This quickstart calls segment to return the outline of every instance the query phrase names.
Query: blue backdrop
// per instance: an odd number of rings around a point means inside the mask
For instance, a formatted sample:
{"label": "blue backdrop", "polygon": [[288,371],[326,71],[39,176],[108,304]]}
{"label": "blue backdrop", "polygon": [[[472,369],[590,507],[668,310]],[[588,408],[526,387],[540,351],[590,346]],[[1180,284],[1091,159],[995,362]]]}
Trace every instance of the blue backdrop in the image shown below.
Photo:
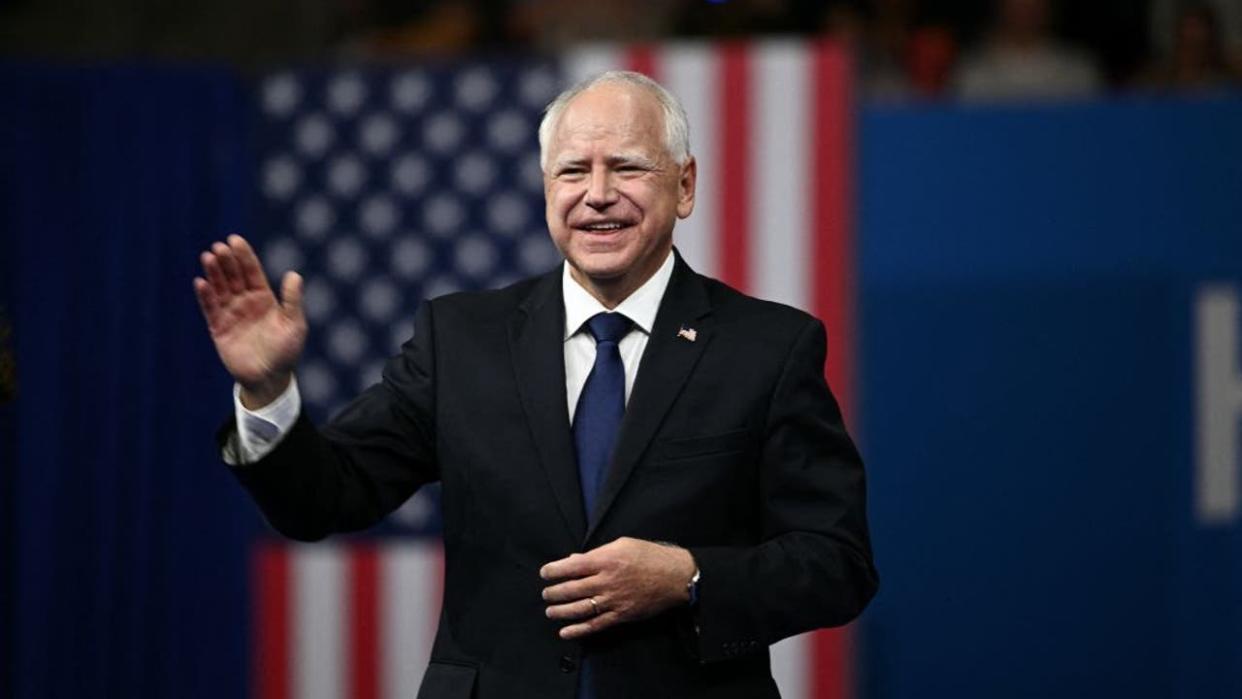
{"label": "blue backdrop", "polygon": [[9,415],[16,424],[15,467],[6,467],[6,503],[14,527],[3,566],[12,594],[13,625],[4,628],[16,651],[5,654],[15,697],[240,697],[246,695],[246,554],[256,523],[253,509],[214,455],[209,433],[228,407],[228,386],[198,316],[190,285],[198,250],[221,232],[242,225],[252,188],[245,135],[246,98],[234,76],[220,71],[122,68],[79,70],[7,64],[0,68],[0,243],[13,301],[20,394]]}
{"label": "blue backdrop", "polygon": [[884,588],[866,617],[867,697],[1234,697],[1242,695],[1242,543],[1237,524],[1206,529],[1192,515],[1192,299],[1203,280],[1242,280],[1242,100],[1184,102],[1123,101],[1102,105],[979,109],[945,107],[865,110],[861,119],[860,235],[863,417],[877,558]]}

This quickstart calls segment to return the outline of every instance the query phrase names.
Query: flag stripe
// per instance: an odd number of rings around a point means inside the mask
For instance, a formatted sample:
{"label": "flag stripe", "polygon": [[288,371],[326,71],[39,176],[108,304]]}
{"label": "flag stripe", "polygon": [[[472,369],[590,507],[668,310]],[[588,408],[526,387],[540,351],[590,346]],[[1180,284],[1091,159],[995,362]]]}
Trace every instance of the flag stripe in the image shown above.
{"label": "flag stripe", "polygon": [[379,699],[378,665],[380,656],[378,647],[377,620],[379,614],[377,594],[379,561],[376,548],[371,545],[357,545],[349,548],[350,596],[349,621],[350,695],[351,699]]}
{"label": "flag stripe", "polygon": [[813,311],[829,326],[828,379],[838,400],[847,412],[853,407],[853,388],[851,379],[852,345],[854,336],[853,297],[855,260],[850,225],[850,199],[852,195],[849,183],[853,154],[850,145],[851,121],[850,68],[847,53],[840,47],[826,42],[814,46],[817,85],[813,122],[818,126],[811,132],[817,177],[811,179],[814,188],[807,194],[814,212],[816,233],[813,242],[811,259],[817,264]]}
{"label": "flag stripe", "polygon": [[772,675],[778,686],[781,696],[787,699],[811,699],[808,666],[809,653],[811,649],[807,641],[808,635],[799,635],[784,639],[770,647],[771,665]]}
{"label": "flag stripe", "polygon": [[262,544],[256,547],[253,567],[254,573],[253,589],[256,596],[257,620],[253,630],[254,636],[253,682],[255,696],[261,699],[291,699],[290,689],[289,642],[288,632],[290,621],[289,598],[290,573],[286,547],[276,544]]}
{"label": "flag stripe", "polygon": [[659,70],[665,77],[664,84],[680,99],[687,114],[690,128],[691,152],[697,163],[696,201],[692,215],[676,224],[674,238],[677,248],[692,267],[704,275],[717,276],[719,265],[719,154],[718,99],[714,90],[716,77],[720,68],[717,54],[710,44],[702,43],[674,44],[661,52]]}
{"label": "flag stripe", "polygon": [[[809,131],[815,166],[808,195],[814,221],[810,258],[814,266],[812,311],[825,322],[828,329],[828,358],[825,374],[844,413],[849,418],[853,409],[852,373],[854,329],[853,317],[854,251],[852,243],[849,177],[852,163],[850,143],[852,108],[850,89],[851,68],[845,49],[822,41],[812,46],[815,82],[812,122],[817,127]],[[847,699],[853,696],[849,627],[817,632],[814,636],[812,655],[814,659],[813,696],[817,699]]]}
{"label": "flag stripe", "polygon": [[[814,163],[806,148],[808,91],[813,84],[808,61],[800,43],[780,41],[755,44],[751,51],[752,87],[749,91],[750,141],[749,194],[752,198],[748,231],[749,285],[742,290],[762,298],[781,302],[805,309],[810,309],[808,250],[810,222],[803,194],[805,185],[814,175]],[[783,696],[804,699],[810,696],[809,668],[813,648],[805,634],[776,643],[771,649],[772,671]]]}
{"label": "flag stripe", "polygon": [[815,270],[807,264],[811,223],[805,199],[806,183],[814,178],[814,166],[806,147],[809,114],[810,63],[801,44],[790,41],[759,44],[753,51],[753,89],[750,93],[753,130],[750,152],[753,169],[750,184],[754,197],[750,223],[750,292],[757,296],[806,309],[810,308],[809,281]]}
{"label": "flag stripe", "polygon": [[431,651],[441,602],[442,558],[440,544],[429,541],[388,544],[383,547],[380,582],[380,597],[384,612],[381,618],[382,656],[381,668],[385,699],[409,699],[417,694]]}
{"label": "flag stripe", "polygon": [[844,627],[813,632],[810,636],[811,641],[808,645],[808,652],[813,661],[811,665],[812,673],[807,682],[811,688],[806,695],[818,699],[848,699],[853,696],[847,665],[846,642],[848,632]]}
{"label": "flag stripe", "polygon": [[295,547],[293,555],[294,596],[294,691],[297,699],[342,699],[347,696],[345,679],[349,672],[347,656],[343,647],[347,633],[345,620],[346,608],[346,565],[338,547],[333,545],[301,545]]}
{"label": "flag stripe", "polygon": [[721,263],[719,273],[723,281],[742,290],[748,289],[749,221],[750,204],[748,182],[751,176],[748,144],[750,136],[749,104],[750,90],[750,68],[748,60],[748,44],[732,43],[722,46],[720,85],[720,112],[722,119],[720,155],[722,167],[720,193]]}

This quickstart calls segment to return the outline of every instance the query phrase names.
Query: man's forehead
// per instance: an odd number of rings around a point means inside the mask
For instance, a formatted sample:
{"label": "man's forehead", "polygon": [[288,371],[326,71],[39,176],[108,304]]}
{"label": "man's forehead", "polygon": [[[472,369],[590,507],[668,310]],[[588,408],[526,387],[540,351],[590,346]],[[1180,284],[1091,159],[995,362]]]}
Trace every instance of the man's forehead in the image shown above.
{"label": "man's forehead", "polygon": [[616,139],[618,147],[627,144],[625,150],[643,151],[662,144],[663,114],[656,99],[646,90],[637,86],[604,84],[591,88],[571,100],[560,117],[553,133],[553,144],[556,149],[567,149],[605,139]]}
{"label": "man's forehead", "polygon": [[569,101],[560,117],[557,130],[591,128],[640,131],[650,129],[659,129],[663,122],[663,115],[658,101],[650,91],[640,86],[621,84],[605,83],[586,90]]}

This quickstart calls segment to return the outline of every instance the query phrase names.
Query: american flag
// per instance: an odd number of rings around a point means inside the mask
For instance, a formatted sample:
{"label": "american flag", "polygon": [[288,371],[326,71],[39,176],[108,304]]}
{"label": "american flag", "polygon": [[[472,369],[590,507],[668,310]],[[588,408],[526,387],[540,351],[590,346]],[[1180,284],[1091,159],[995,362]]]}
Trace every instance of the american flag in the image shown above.
{"label": "american flag", "polygon": [[[321,421],[378,378],[383,363],[412,332],[412,312],[420,299],[458,290],[495,287],[549,270],[561,261],[545,230],[536,130],[544,107],[560,89],[587,75],[615,68],[637,69],[662,82],[682,100],[691,122],[691,150],[699,162],[696,212],[675,229],[675,244],[694,268],[749,293],[807,309],[828,323],[830,341],[829,380],[847,412],[851,403],[852,253],[849,222],[851,118],[849,60],[836,45],[796,41],[740,43],[675,43],[646,46],[592,45],[567,52],[557,60],[529,58],[274,73],[259,85],[260,253],[270,275],[296,268],[306,279],[305,305],[312,331],[297,375],[308,412]],[[436,491],[428,488],[411,499],[371,535],[308,546],[265,540],[256,545],[254,674],[257,699],[407,699],[416,695],[438,618],[441,576]],[[852,682],[848,632],[821,632],[784,641],[773,648],[773,670],[785,698],[847,698]]]}

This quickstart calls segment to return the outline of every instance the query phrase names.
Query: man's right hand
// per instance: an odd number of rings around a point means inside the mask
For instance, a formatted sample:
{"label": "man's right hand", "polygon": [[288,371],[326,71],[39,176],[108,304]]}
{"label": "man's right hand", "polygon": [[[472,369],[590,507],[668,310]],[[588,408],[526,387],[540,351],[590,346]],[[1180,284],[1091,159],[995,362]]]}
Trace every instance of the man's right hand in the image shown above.
{"label": "man's right hand", "polygon": [[287,272],[282,280],[281,301],[277,300],[252,247],[239,235],[230,235],[226,243],[218,242],[200,256],[205,278],[197,276],[192,283],[211,336],[224,366],[241,387],[241,401],[248,409],[257,409],[275,400],[288,386],[295,365],[303,349],[307,333],[307,324],[302,307],[302,278],[294,272]]}

